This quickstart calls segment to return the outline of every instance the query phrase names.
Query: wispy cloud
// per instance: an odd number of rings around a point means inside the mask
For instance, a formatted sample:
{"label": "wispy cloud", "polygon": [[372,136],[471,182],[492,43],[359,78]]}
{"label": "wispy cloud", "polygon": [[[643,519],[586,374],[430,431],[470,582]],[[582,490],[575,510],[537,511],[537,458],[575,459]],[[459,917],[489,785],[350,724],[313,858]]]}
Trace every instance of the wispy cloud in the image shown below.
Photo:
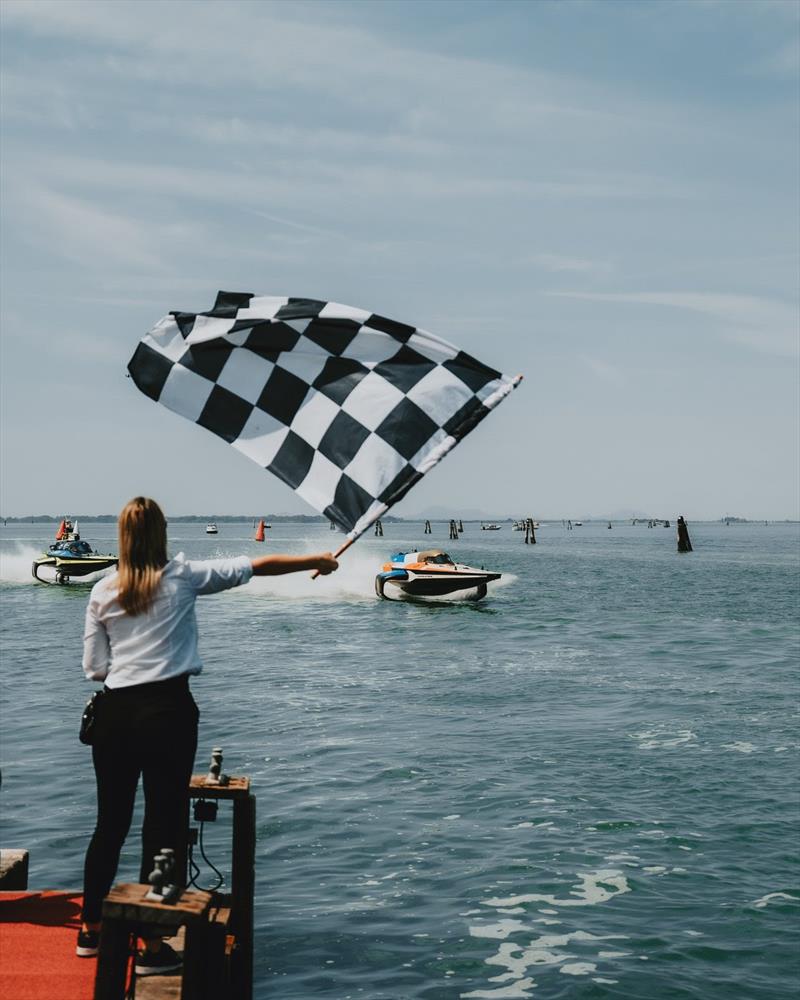
{"label": "wispy cloud", "polygon": [[[154,270],[163,264],[162,252],[166,245],[149,228],[130,214],[101,208],[96,202],[67,195],[40,185],[25,185],[16,189],[15,210],[28,219],[27,239],[79,265],[106,270],[110,264]],[[167,239],[186,234],[180,227],[168,227],[163,235]]]}
{"label": "wispy cloud", "polygon": [[606,260],[575,257],[549,253],[538,253],[530,257],[527,262],[540,269],[553,273],[608,273],[611,269],[611,264]]}
{"label": "wispy cloud", "polygon": [[624,376],[619,368],[604,360],[586,355],[580,355],[579,360],[600,380],[618,385],[624,381]]}
{"label": "wispy cloud", "polygon": [[716,321],[716,330],[728,339],[765,353],[794,358],[800,349],[800,308],[781,301],[745,295],[673,291],[667,292],[590,292],[554,291],[546,294],[553,296],[602,302],[676,308],[698,313]]}
{"label": "wispy cloud", "polygon": [[753,68],[753,72],[758,75],[775,76],[796,80],[800,74],[800,37],[790,38],[766,57],[758,61]]}
{"label": "wispy cloud", "polygon": [[[223,151],[228,146],[279,152],[282,158],[316,164],[318,176],[340,173],[369,195],[395,183],[398,196],[487,197],[516,193],[529,198],[629,199],[685,197],[688,189],[675,178],[645,164],[623,171],[604,151],[650,141],[666,128],[673,137],[693,128],[682,108],[652,105],[627,92],[555,73],[478,58],[419,49],[353,24],[311,19],[271,5],[159,3],[157,18],[141,13],[155,8],[137,3],[25,2],[6,0],[3,13],[7,25],[38,35],[77,40],[85,47],[81,57],[52,55],[41,71],[53,79],[26,92],[23,79],[13,87],[12,113],[34,120],[39,113],[68,129],[93,118],[97,129],[121,120],[133,131],[202,142]],[[591,169],[565,162],[565,150],[590,142],[597,152]],[[132,86],[154,100],[109,102],[109,87],[127,94]],[[536,144],[535,171],[525,147]],[[286,105],[302,107],[302,114],[286,114]],[[156,97],[167,88],[172,96],[168,103]],[[68,114],[71,100],[81,114]],[[191,10],[191,40],[185,19]],[[233,103],[218,98],[227,91]]]}

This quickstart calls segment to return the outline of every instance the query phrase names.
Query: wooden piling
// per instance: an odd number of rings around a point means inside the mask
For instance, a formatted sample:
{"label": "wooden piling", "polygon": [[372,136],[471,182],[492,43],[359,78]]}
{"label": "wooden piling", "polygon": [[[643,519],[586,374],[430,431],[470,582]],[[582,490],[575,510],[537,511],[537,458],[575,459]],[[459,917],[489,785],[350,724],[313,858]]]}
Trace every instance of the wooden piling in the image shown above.
{"label": "wooden piling", "polygon": [[449,536],[450,540],[458,540],[459,535],[458,532],[458,528],[455,520],[451,518],[450,523],[449,532]]}
{"label": "wooden piling", "polygon": [[533,518],[530,517],[526,519],[525,526],[525,538],[524,540],[526,544],[536,544],[536,541]]}
{"label": "wooden piling", "polygon": [[693,550],[688,531],[688,527],[682,515],[677,518],[677,549],[679,553],[692,552]]}
{"label": "wooden piling", "polygon": [[205,975],[206,937],[209,910],[213,896],[208,892],[185,890],[179,899],[170,905],[146,899],[150,886],[137,884],[122,884],[114,887],[103,902],[103,922],[101,932],[94,1000],[119,1000],[124,994],[128,971],[131,935],[158,936],[158,930],[168,937],[184,926],[186,938],[183,972],[181,979],[180,1000],[213,1000],[207,990],[208,981]]}
{"label": "wooden piling", "polygon": [[[236,939],[231,965],[231,998],[251,998],[253,969],[253,933],[254,923],[253,906],[255,882],[256,798],[250,793],[250,778],[231,776],[226,785],[209,785],[206,776],[192,775],[189,791],[191,799],[231,800],[233,807],[230,912],[230,931]],[[218,892],[217,897],[224,905],[228,901]]]}
{"label": "wooden piling", "polygon": [[425,520],[424,534],[431,534],[432,532],[430,520]]}

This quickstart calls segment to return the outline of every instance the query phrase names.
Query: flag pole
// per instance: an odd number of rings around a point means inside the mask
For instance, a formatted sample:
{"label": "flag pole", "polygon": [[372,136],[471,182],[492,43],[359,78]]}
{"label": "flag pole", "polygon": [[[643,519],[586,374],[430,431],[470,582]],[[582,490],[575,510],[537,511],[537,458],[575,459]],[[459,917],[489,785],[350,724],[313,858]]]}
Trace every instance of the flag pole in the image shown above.
{"label": "flag pole", "polygon": [[[344,542],[334,554],[334,558],[338,559],[341,554],[351,546],[356,539],[349,539]],[[318,578],[317,577],[321,575],[319,570],[315,570],[312,574],[311,580]]]}

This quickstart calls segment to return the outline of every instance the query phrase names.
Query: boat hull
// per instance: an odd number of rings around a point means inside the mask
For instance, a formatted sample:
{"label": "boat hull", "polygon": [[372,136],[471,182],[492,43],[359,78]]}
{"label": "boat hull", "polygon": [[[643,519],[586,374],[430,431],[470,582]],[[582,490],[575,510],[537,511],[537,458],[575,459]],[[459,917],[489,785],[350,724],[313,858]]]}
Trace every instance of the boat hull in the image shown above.
{"label": "boat hull", "polygon": [[39,570],[46,567],[54,570],[56,582],[63,582],[72,577],[83,577],[118,565],[118,559],[114,557],[89,556],[82,558],[64,558],[56,556],[46,555],[32,561],[32,576],[41,582],[49,582],[39,575]]}
{"label": "boat hull", "polygon": [[395,570],[378,574],[376,578],[376,593],[381,597],[385,598],[389,596],[386,591],[396,589],[409,596],[416,597],[440,597],[470,591],[476,591],[476,600],[486,596],[488,583],[500,578],[501,574],[481,572],[471,573],[416,573],[403,570]]}

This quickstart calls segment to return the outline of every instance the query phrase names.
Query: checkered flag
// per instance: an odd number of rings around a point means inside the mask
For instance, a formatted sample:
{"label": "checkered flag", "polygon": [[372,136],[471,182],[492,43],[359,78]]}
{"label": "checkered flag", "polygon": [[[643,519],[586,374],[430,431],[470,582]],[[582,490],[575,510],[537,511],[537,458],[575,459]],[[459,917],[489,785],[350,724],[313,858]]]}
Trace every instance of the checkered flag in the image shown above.
{"label": "checkered flag", "polygon": [[257,296],[245,293],[219,292],[214,308],[200,314],[173,312],[159,321],[140,343],[127,368],[138,388],[152,399],[208,429],[292,487],[302,499],[355,539],[400,499],[522,380],[505,376],[431,334],[362,309],[310,299]]}

